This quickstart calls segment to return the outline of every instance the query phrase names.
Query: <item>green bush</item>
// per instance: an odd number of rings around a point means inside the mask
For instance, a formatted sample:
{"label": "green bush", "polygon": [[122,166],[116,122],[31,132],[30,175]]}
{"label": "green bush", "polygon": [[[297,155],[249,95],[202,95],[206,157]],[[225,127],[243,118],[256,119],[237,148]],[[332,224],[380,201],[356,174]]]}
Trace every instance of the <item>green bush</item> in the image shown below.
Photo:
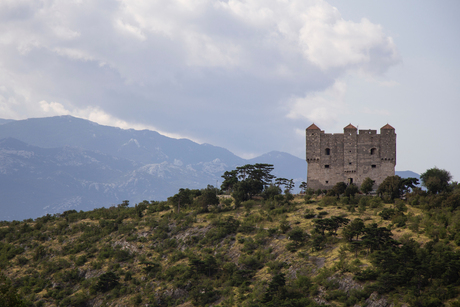
{"label": "green bush", "polygon": [[113,289],[114,288],[119,285],[119,278],[115,273],[111,272],[107,272],[101,275],[100,275],[97,282],[92,288],[95,292],[106,292]]}
{"label": "green bush", "polygon": [[76,260],[75,263],[77,266],[81,266],[85,264],[87,261],[87,259],[85,255],[81,255],[83,256],[79,256]]}
{"label": "green bush", "polygon": [[381,208],[383,206],[383,202],[381,198],[379,197],[372,197],[372,198],[369,202],[370,208]]}

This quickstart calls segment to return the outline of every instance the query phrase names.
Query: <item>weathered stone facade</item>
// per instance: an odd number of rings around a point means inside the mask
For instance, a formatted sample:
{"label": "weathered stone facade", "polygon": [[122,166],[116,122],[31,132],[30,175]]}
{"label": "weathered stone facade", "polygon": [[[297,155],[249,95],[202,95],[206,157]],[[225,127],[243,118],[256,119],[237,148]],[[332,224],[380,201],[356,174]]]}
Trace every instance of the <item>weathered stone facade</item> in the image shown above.
{"label": "weathered stone facade", "polygon": [[375,130],[361,130],[357,131],[357,128],[350,124],[344,128],[344,133],[330,134],[323,131],[314,124],[313,124],[306,129],[306,159],[308,164],[307,171],[307,187],[315,189],[331,189],[337,182],[354,183],[359,187],[366,177],[370,177],[375,183],[374,188],[378,187],[386,177],[395,175],[396,155],[396,138],[395,129],[388,124],[384,126],[380,129],[380,134]]}

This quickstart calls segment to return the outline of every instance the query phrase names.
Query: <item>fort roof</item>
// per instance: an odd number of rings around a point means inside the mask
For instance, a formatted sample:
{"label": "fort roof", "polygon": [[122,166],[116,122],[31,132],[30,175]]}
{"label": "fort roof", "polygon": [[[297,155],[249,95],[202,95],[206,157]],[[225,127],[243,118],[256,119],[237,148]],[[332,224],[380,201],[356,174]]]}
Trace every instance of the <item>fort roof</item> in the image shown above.
{"label": "fort roof", "polygon": [[314,123],[310,125],[307,129],[308,130],[320,130],[319,126],[318,128]]}
{"label": "fort roof", "polygon": [[350,124],[343,128],[346,129],[358,129],[350,123]]}
{"label": "fort roof", "polygon": [[387,123],[386,125],[381,128],[381,129],[385,129],[394,130],[396,129]]}

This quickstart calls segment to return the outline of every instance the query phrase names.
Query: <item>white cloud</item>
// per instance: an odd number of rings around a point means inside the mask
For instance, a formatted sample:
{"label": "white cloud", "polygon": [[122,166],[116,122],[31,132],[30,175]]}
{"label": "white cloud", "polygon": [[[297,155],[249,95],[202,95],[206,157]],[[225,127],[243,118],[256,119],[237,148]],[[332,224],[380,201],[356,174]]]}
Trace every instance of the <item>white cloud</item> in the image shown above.
{"label": "white cloud", "polygon": [[138,27],[132,25],[128,23],[124,23],[122,20],[118,19],[117,21],[116,19],[116,24],[122,32],[123,31],[124,31],[135,37],[141,41],[145,41],[146,40],[146,36],[142,33],[142,30]]}
{"label": "white cloud", "polygon": [[289,103],[290,110],[286,117],[293,119],[305,118],[312,122],[316,123],[322,126],[330,126],[336,123],[341,115],[347,114],[347,107],[344,102],[344,98],[346,93],[346,84],[342,81],[336,81],[332,86],[324,91],[311,93],[307,93],[304,97],[292,97]]}
{"label": "white cloud", "polygon": [[182,138],[185,137],[177,134],[163,132],[154,126],[128,122],[124,120],[115,117],[105,112],[99,108],[95,107],[90,107],[83,109],[73,109],[72,111],[68,110],[61,104],[56,102],[52,102],[48,103],[45,101],[41,101],[40,106],[44,112],[41,116],[51,116],[70,115],[92,121],[102,125],[113,126],[118,127],[124,129],[131,129],[142,130],[146,129],[156,131],[166,136],[173,138]]}
{"label": "white cloud", "polygon": [[[177,0],[104,2],[99,6],[92,1],[71,2],[62,0],[57,0],[44,3],[40,11],[36,11],[14,29],[4,27],[3,38],[14,32],[25,34],[14,37],[14,43],[24,54],[35,48],[45,48],[82,60],[95,59],[101,62],[110,62],[122,73],[135,75],[138,66],[127,67],[131,56],[140,56],[147,59],[150,48],[179,48],[176,60],[188,66],[210,67],[237,67],[255,73],[259,67],[254,59],[260,56],[260,52],[272,53],[277,57],[270,59],[293,71],[298,71],[293,62],[287,63],[283,56],[287,52],[304,57],[305,65],[313,64],[324,70],[331,69],[361,69],[379,73],[397,62],[398,56],[393,40],[384,34],[382,27],[364,19],[359,22],[345,21],[335,8],[321,0],[258,0],[252,1],[234,0],[224,1],[206,0],[189,2]],[[146,46],[134,45],[130,47],[129,37],[133,37],[140,42],[147,42]],[[23,10],[32,7],[33,1],[23,2]],[[280,67],[270,62],[265,62],[265,66]],[[273,69],[272,73],[277,73],[278,69]],[[121,35],[130,34],[125,38]]]}
{"label": "white cloud", "polygon": [[71,48],[54,48],[53,51],[61,56],[64,56],[74,60],[78,60],[87,61],[94,60],[94,58],[86,52],[85,51]]}
{"label": "white cloud", "polygon": [[70,114],[70,111],[66,110],[62,104],[55,102],[51,102],[49,103],[43,100],[44,101],[40,101],[40,106],[47,116],[53,116],[66,115]]}

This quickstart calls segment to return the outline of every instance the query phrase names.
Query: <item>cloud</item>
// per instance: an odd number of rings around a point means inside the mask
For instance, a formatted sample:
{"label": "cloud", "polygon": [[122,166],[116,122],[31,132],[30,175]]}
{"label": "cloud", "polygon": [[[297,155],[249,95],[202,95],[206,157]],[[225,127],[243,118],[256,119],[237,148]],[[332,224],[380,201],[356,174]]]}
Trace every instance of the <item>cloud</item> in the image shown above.
{"label": "cloud", "polygon": [[56,102],[51,102],[49,103],[45,101],[40,101],[40,106],[45,113],[46,114],[48,114],[48,116],[55,116],[66,115],[70,114],[70,112],[64,108],[65,107],[61,104]]}
{"label": "cloud", "polygon": [[302,97],[294,97],[289,101],[290,111],[286,117],[294,119],[303,118],[323,126],[329,126],[336,123],[341,115],[345,114],[347,111],[347,107],[344,102],[344,98],[346,93],[346,84],[342,81],[336,81],[333,85],[324,91],[309,93]]}
{"label": "cloud", "polygon": [[[90,107],[83,109],[78,109],[68,110],[61,104],[56,102],[52,102],[40,101],[40,106],[43,111],[40,115],[45,117],[54,116],[71,115],[75,117],[83,118],[98,123],[102,125],[113,126],[118,127],[124,129],[129,129],[144,130],[146,129],[156,131],[166,136],[173,138],[183,138],[184,136],[166,132],[162,131],[156,127],[150,125],[146,125],[137,123],[128,122],[110,115],[99,108],[95,107]],[[197,138],[196,142],[201,143]],[[193,139],[190,136],[189,139]]]}
{"label": "cloud", "polygon": [[[173,0],[133,0],[76,1],[54,0],[44,1],[22,0],[1,2],[0,16],[11,16],[0,20],[0,82],[8,90],[0,98],[1,117],[24,118],[68,113],[107,124],[150,127],[161,131],[231,148],[236,151],[256,153],[273,146],[273,139],[294,130],[293,123],[306,119],[325,123],[334,122],[340,112],[347,112],[342,99],[347,87],[342,78],[350,73],[379,76],[400,60],[394,43],[381,26],[364,19],[357,21],[344,20],[337,9],[322,0],[199,0],[195,1]],[[253,137],[248,139],[248,130]]]}

